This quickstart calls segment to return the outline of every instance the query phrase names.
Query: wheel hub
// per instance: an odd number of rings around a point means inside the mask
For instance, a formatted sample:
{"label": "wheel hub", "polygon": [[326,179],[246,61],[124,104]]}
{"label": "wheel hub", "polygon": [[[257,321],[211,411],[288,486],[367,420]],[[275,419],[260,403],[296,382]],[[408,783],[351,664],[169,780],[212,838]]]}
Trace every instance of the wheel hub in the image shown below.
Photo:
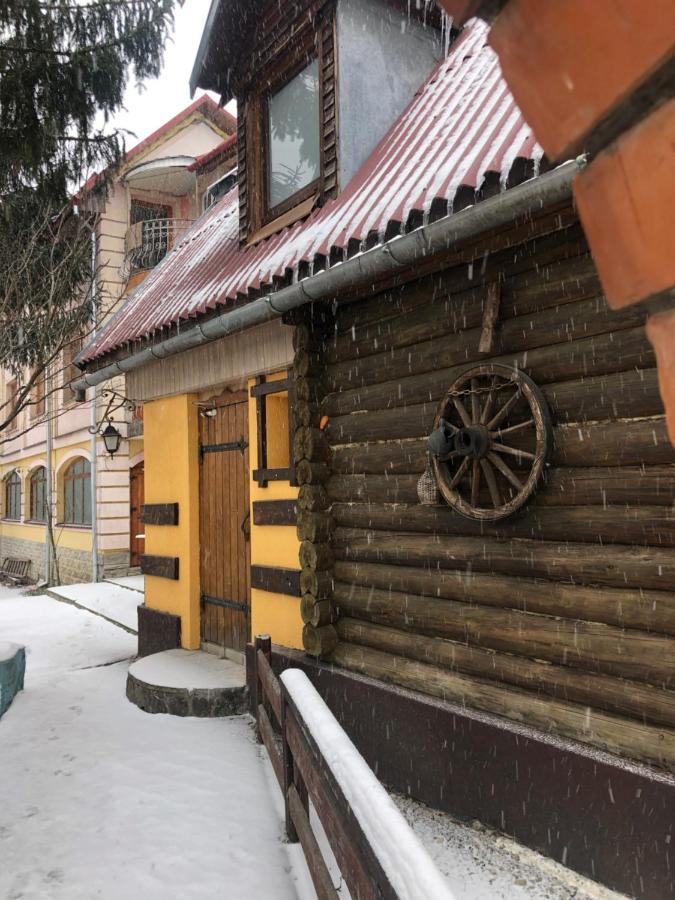
{"label": "wheel hub", "polygon": [[486,456],[490,447],[490,440],[487,428],[484,425],[478,424],[460,428],[455,436],[455,450],[463,456],[470,456],[476,459],[481,459]]}

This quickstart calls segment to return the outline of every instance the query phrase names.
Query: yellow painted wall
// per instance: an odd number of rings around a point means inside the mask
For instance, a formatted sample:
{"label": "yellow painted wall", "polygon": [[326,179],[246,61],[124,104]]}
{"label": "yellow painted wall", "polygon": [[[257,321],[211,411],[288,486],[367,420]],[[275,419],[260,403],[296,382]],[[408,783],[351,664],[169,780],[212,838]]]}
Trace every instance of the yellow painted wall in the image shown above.
{"label": "yellow painted wall", "polygon": [[193,394],[184,394],[149,402],[144,408],[145,482],[145,503],[179,503],[179,524],[175,526],[146,526],[146,554],[179,557],[179,579],[175,581],[146,575],[145,588],[145,605],[180,616],[182,647],[198,650],[200,643],[199,504],[198,411]]}
{"label": "yellow painted wall", "polygon": [[[251,632],[253,638],[258,634],[269,634],[275,644],[302,649],[302,623],[299,598],[253,589],[251,593]],[[251,524],[251,564],[299,569],[299,543],[294,526],[264,526]],[[269,467],[286,467],[288,463],[288,425],[287,404],[280,403],[281,395],[270,395],[274,400],[268,404],[267,414],[268,462]],[[260,500],[296,499],[299,490],[286,482],[269,482],[267,488],[262,488],[251,477],[250,484],[251,503]],[[255,398],[249,398],[249,436],[251,471],[258,466],[257,455],[257,426]],[[285,378],[286,372],[267,376],[267,382]],[[249,383],[249,389],[255,383],[252,379]],[[254,515],[251,508],[251,523]]]}

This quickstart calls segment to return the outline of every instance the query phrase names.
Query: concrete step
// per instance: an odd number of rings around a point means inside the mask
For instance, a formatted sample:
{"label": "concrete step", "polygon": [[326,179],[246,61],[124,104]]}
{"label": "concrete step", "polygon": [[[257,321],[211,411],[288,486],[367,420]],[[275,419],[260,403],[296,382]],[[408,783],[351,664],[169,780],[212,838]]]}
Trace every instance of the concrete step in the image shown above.
{"label": "concrete step", "polygon": [[240,715],[248,712],[248,694],[246,686],[244,667],[228,659],[220,659],[206,652],[172,649],[139,659],[130,666],[127,679],[126,694],[129,700],[146,712],[198,717],[222,717]]}

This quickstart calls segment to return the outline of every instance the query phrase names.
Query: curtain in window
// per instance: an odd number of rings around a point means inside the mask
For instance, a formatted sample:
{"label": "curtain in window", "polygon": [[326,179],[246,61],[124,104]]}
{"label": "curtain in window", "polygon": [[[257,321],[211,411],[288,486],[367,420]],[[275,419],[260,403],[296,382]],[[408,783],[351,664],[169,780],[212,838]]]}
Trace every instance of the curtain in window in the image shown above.
{"label": "curtain in window", "polygon": [[13,471],[7,478],[5,484],[5,518],[19,521],[21,517],[21,480],[17,472]]}
{"label": "curtain in window", "polygon": [[66,471],[63,478],[64,488],[64,524],[81,525],[90,525],[92,513],[91,494],[91,469],[90,464],[85,458],[78,458],[72,462]]}
{"label": "curtain in window", "polygon": [[30,517],[31,521],[40,522],[47,522],[47,489],[46,468],[40,467],[31,475],[30,484]]}

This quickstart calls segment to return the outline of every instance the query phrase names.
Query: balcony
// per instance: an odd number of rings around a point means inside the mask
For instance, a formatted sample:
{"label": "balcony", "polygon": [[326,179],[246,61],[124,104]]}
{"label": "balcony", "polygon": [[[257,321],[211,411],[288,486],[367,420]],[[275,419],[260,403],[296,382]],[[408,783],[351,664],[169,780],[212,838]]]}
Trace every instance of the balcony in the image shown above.
{"label": "balcony", "polygon": [[127,277],[139,271],[150,269],[157,265],[176,244],[193,224],[193,220],[168,218],[159,218],[137,222],[126,231],[125,242],[124,271]]}

